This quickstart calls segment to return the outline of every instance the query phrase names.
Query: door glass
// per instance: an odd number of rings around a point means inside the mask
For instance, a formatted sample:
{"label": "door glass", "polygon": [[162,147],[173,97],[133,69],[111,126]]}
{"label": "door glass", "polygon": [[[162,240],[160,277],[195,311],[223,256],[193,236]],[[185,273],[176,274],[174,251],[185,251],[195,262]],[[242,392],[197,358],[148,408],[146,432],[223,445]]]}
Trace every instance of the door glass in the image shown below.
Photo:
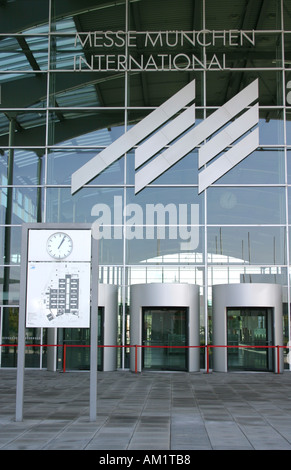
{"label": "door glass", "polygon": [[[0,337],[1,351],[1,367],[17,367],[17,354],[18,332],[18,325],[19,307],[9,307],[5,306],[1,308],[3,317],[2,326],[2,336]],[[46,344],[46,337],[47,331],[40,328],[26,328],[25,333],[25,367],[30,368],[38,368],[46,366],[47,351],[47,347],[41,347],[40,344]]]}
{"label": "door glass", "polygon": [[228,346],[234,346],[227,348],[228,366],[228,370],[255,370],[268,371],[273,370],[273,349],[263,346],[272,346],[273,342],[272,321],[272,309],[262,308],[229,308],[227,311],[227,322]]}
{"label": "door glass", "polygon": [[3,307],[2,311],[3,315],[2,328],[2,337],[1,342],[4,346],[1,347],[1,367],[17,367],[17,349],[16,345],[18,341],[18,307]]}
{"label": "door glass", "polygon": [[65,328],[63,332],[63,341],[66,346],[66,354],[65,358],[66,362],[66,369],[71,370],[88,370],[90,367],[90,328]]}
{"label": "door glass", "polygon": [[[66,369],[73,370],[90,370],[90,328],[65,328],[63,331],[63,343],[67,345],[66,352]],[[103,308],[99,306],[98,311],[98,345],[103,345]],[[103,370],[103,348],[98,348],[98,370]]]}
{"label": "door glass", "polygon": [[147,369],[168,370],[187,370],[187,349],[183,346],[187,346],[186,329],[187,308],[143,308],[143,368]]}
{"label": "door glass", "polygon": [[[104,337],[103,333],[104,329],[103,325],[104,321],[103,317],[104,309],[100,307],[98,309],[98,346],[103,345],[104,345]],[[103,347],[98,347],[98,370],[102,371],[103,369],[103,365],[104,349]]]}
{"label": "door glass", "polygon": [[25,345],[26,343],[25,352],[25,367],[32,368],[39,368],[40,366],[41,357],[42,349],[39,345],[41,344],[41,338],[42,332],[41,328],[27,328],[25,336]]}

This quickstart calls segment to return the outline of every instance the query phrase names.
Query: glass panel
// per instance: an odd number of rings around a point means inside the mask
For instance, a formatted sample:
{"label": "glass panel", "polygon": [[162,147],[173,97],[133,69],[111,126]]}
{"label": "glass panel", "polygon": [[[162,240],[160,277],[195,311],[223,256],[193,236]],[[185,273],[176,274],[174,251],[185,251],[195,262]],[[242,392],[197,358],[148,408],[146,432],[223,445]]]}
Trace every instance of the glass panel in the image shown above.
{"label": "glass panel", "polygon": [[[75,64],[78,59],[77,58],[80,54],[84,59],[84,54],[81,49],[80,45],[75,45],[75,39],[74,34],[68,35],[63,34],[58,36],[57,33],[51,36],[51,49],[50,64],[52,70],[75,70]],[[70,30],[70,25],[76,34],[76,32],[73,20],[64,20],[63,23],[65,26],[67,23]]]}
{"label": "glass panel", "polygon": [[123,125],[124,119],[124,110],[106,111],[81,111],[77,109],[65,109],[56,111],[50,113],[49,134],[49,141],[50,145],[80,146],[99,147],[103,146],[106,147],[120,136],[124,131]]}
{"label": "glass panel", "polygon": [[[59,336],[58,341],[64,345],[66,345],[66,350],[65,365],[64,363],[64,357],[62,358],[64,348],[58,348],[58,368],[64,368],[64,365],[67,370],[90,370],[90,328],[65,328],[59,331]],[[98,309],[98,345],[104,345],[103,334],[103,315],[104,309],[100,307]],[[98,348],[98,370],[103,370],[103,348]]]}
{"label": "glass panel", "polygon": [[229,69],[235,69],[240,70],[246,68],[259,69],[263,69],[281,67],[282,63],[282,38],[280,33],[276,32],[269,32],[265,33],[251,30],[232,30],[228,28],[224,31],[214,30],[208,30],[203,41],[207,45],[205,47],[208,60],[207,68],[210,71]]}
{"label": "glass panel", "polygon": [[[198,168],[197,149],[194,149],[187,154],[179,159],[163,173],[154,180],[154,184],[177,184],[181,183],[188,184],[193,184],[197,183],[197,172]],[[182,138],[195,126],[199,125],[203,118],[203,112],[196,107],[195,113],[192,108],[192,117],[195,123],[191,125],[168,142],[168,145],[164,145],[156,154],[152,154],[154,159],[164,153],[166,149],[170,147]],[[128,111],[128,130],[139,121],[151,116],[153,109],[146,108],[138,110],[136,109]],[[163,130],[171,123],[175,122],[175,119],[180,115],[176,113],[173,117],[166,119],[164,123],[144,138],[141,142],[137,142],[138,145],[142,145],[146,142],[148,142],[157,134],[163,134]],[[134,159],[134,152],[127,152],[130,156],[129,160],[128,177],[127,183],[134,184],[134,168],[135,164]],[[150,157],[145,163],[151,162],[152,157]],[[178,90],[174,90],[175,94]],[[186,174],[188,170],[190,174]],[[190,103],[189,109],[192,103]]]}
{"label": "glass panel", "polygon": [[169,188],[147,187],[137,194],[132,187],[127,190],[127,210],[129,213],[131,208],[139,211],[145,224],[149,224],[149,216],[154,211],[158,210],[160,215],[166,214],[166,223],[171,225],[176,225],[175,220],[179,220],[180,224],[187,225],[198,225],[204,222],[204,194],[198,195],[198,191],[196,187],[171,187],[169,192]]}
{"label": "glass panel", "polygon": [[[3,316],[2,329],[2,338],[0,337],[0,344],[5,345],[1,347],[1,359],[0,361],[1,367],[17,367],[17,354],[18,332],[18,314],[19,312],[18,307],[2,307]],[[41,365],[40,361],[42,353],[45,360],[46,351],[40,346],[42,343],[42,331],[39,327],[34,329],[30,328],[25,330],[25,343],[27,347],[25,349],[25,367],[32,368],[39,368]]]}
{"label": "glass panel", "polygon": [[[94,2],[91,8],[87,5],[83,12],[82,12],[79,4],[74,8],[65,6],[57,0],[54,0],[53,5],[53,12],[52,19],[54,23],[54,27],[59,31],[64,32],[66,29],[71,31],[75,30],[74,26],[70,24],[71,18],[68,12],[76,14],[80,12],[82,20],[81,24],[87,24],[91,22],[93,17],[95,25],[84,31],[115,31],[124,30],[125,26],[125,0],[121,0],[118,2],[112,2],[107,0],[104,2]],[[62,21],[58,18],[63,18]]]}
{"label": "glass panel", "polygon": [[290,31],[291,29],[291,18],[290,9],[289,0],[283,0],[283,13],[284,29]]}
{"label": "glass panel", "polygon": [[[130,100],[129,105],[139,107],[154,107],[159,106],[168,99],[189,83],[189,79],[188,75],[178,74],[175,72],[162,71],[164,72],[151,71],[151,73],[144,73],[142,80],[139,74],[130,76],[129,87],[130,94],[129,98]],[[195,102],[196,106],[201,106],[203,103],[203,97],[202,74],[196,74],[195,78],[196,82],[195,89]],[[161,58],[157,58],[159,48],[155,47],[154,50],[154,59],[166,70],[174,66],[169,63],[169,58],[165,59],[164,65],[161,61]],[[147,48],[143,51],[145,52],[144,67],[147,66],[148,55]],[[173,58],[176,56],[172,48],[168,51],[169,57]],[[141,61],[140,55],[143,53],[139,49],[138,53],[135,52],[137,60]],[[192,58],[193,50],[187,51],[187,57]],[[201,52],[198,52],[198,59],[202,61]],[[137,113],[137,109],[133,112]],[[133,113],[131,110],[131,116]]]}
{"label": "glass panel", "polygon": [[121,188],[92,188],[86,187],[72,196],[70,188],[47,188],[47,222],[59,222],[63,221],[72,222],[85,222],[89,223],[98,220],[100,225],[102,222],[110,225],[117,221],[122,224],[122,217],[118,217],[117,211],[122,211],[123,191]]}
{"label": "glass panel", "polygon": [[198,268],[186,266],[177,267],[167,266],[162,267],[160,266],[148,266],[131,266],[127,268],[127,276],[129,284],[150,283],[155,282],[172,282],[191,283],[198,284],[202,286],[203,282],[204,272],[202,267]]}
{"label": "glass panel", "polygon": [[280,149],[276,149],[260,148],[247,157],[223,176],[219,180],[219,184],[281,184],[285,182],[285,167],[284,150]]}
{"label": "glass panel", "polygon": [[[25,336],[25,342],[27,346],[25,349],[25,366],[29,368],[40,368],[40,363],[41,355],[42,351],[40,345],[42,340],[41,335],[42,333],[40,328],[30,328],[26,329]],[[38,346],[31,346],[36,345]]]}
{"label": "glass panel", "polygon": [[170,194],[167,188],[152,187],[145,189],[136,195],[133,189],[128,189],[127,193],[126,220],[127,258],[129,263],[144,262],[158,262],[163,261],[177,263],[202,262],[203,242],[202,230],[199,226],[200,220],[203,216],[202,208],[204,197],[196,195],[197,188],[171,188]]}
{"label": "glass panel", "polygon": [[46,103],[47,75],[44,73],[38,73],[37,75],[31,74],[24,74],[20,77],[19,75],[13,77],[7,74],[0,73],[0,87],[1,91],[0,100],[0,108],[26,108],[24,107],[40,108],[45,107]]}
{"label": "glass panel", "polygon": [[249,54],[246,54],[246,62],[248,67],[257,68],[280,67],[282,66],[282,37],[281,33],[273,33],[269,31],[267,33],[255,32],[254,39],[255,37],[255,46],[250,45],[249,50]]}
{"label": "glass panel", "polygon": [[[51,63],[53,68],[61,70],[66,69],[79,70],[79,65],[83,64],[86,70],[99,70],[114,69],[118,68],[113,59],[123,55],[124,57],[125,41],[125,0],[124,2],[112,3],[105,2],[100,5],[96,5],[86,8],[84,12],[80,12],[79,8],[74,13],[74,8],[70,10],[70,14],[79,13],[78,31],[73,17],[68,16],[64,18],[66,11],[63,11],[63,6],[59,6],[59,2],[55,2],[52,30],[54,33],[51,43]],[[81,31],[84,24],[85,32]]]}
{"label": "glass panel", "polygon": [[2,325],[2,339],[0,338],[1,344],[6,345],[1,347],[1,367],[17,367],[17,347],[15,346],[18,342],[18,307],[7,307],[2,309],[3,318]]}
{"label": "glass panel", "polygon": [[208,223],[217,225],[224,224],[236,224],[240,225],[251,224],[280,224],[285,223],[286,218],[285,201],[285,192],[284,188],[272,187],[263,187],[255,188],[251,187],[239,188],[225,188],[211,187],[208,191]]}
{"label": "glass panel", "polygon": [[281,29],[281,4],[280,0],[276,0],[267,3],[267,4],[263,10],[258,2],[249,2],[247,5],[241,2],[234,2],[231,0],[224,1],[222,5],[215,0],[205,0],[206,22],[206,29],[225,30],[236,30],[241,29],[242,19],[249,21],[247,26],[249,30],[256,29],[260,30],[271,29]]}
{"label": "glass panel", "polygon": [[289,220],[291,220],[290,218],[291,212],[291,188],[289,185],[288,190],[288,206]]}
{"label": "glass panel", "polygon": [[273,352],[272,348],[264,348],[263,346],[273,346],[272,317],[272,313],[271,309],[257,308],[239,309],[227,308],[227,342],[228,346],[241,346],[241,348],[234,347],[227,349],[228,369],[233,370],[258,370],[269,371],[273,369]]}
{"label": "glass panel", "polygon": [[291,151],[289,150],[287,150],[287,171],[288,183],[291,184]]}
{"label": "glass panel", "polygon": [[291,110],[288,110],[288,107],[286,110],[286,125],[287,141],[287,145],[291,146]]}
{"label": "glass panel", "polygon": [[265,264],[286,264],[286,232],[285,227],[208,227],[207,233],[208,239],[208,262],[222,264],[230,263]]}
{"label": "glass panel", "polygon": [[[283,303],[283,344],[284,346],[288,346],[291,344],[289,340],[289,321],[288,304],[285,300],[288,296],[287,291],[286,293],[284,288],[283,290],[283,294],[284,298]],[[290,350],[286,348],[283,349],[284,361],[284,369],[288,370],[291,362],[291,357]]]}
{"label": "glass panel", "polygon": [[[29,0],[29,9],[26,1],[17,1],[9,2],[10,4],[8,8],[2,8],[0,20],[0,31],[3,33],[11,32],[28,31],[30,32],[33,23],[37,32],[48,32],[47,21],[49,14],[49,0]],[[37,28],[36,24],[45,24]]]}
{"label": "glass panel", "polygon": [[[47,37],[43,38],[42,36],[31,38],[33,37],[18,35],[20,36],[1,38],[0,45],[0,67],[1,71],[5,71],[18,72],[24,72],[28,70],[40,70],[40,65],[45,68],[47,67]],[[40,46],[44,49],[43,53],[39,53]]]}
{"label": "glass panel", "polygon": [[20,266],[0,266],[0,303],[11,304],[15,304],[14,305],[19,303],[20,279]]}
{"label": "glass panel", "polygon": [[[191,1],[187,1],[183,2],[183,8],[179,8],[179,15],[177,15],[177,4],[176,0],[167,0],[167,10],[162,3],[162,11],[159,11],[156,0],[140,0],[136,6],[136,2],[130,2],[130,11],[132,16],[130,18],[130,25],[131,29],[134,29],[134,24],[136,30],[145,31],[160,31],[161,27],[161,18],[160,13],[162,16],[163,31],[175,31],[183,29],[187,31],[190,31],[194,29],[202,29],[202,6],[200,1],[197,6],[195,4],[195,16],[193,10],[193,5]],[[137,10],[139,13],[139,18],[140,29],[133,22],[137,20],[133,15]],[[193,29],[193,21],[195,20],[194,25]]]}
{"label": "glass panel", "polygon": [[[15,115],[13,119],[8,119],[4,114],[0,116],[0,146],[6,146],[10,145],[22,148],[28,147],[26,148],[44,147],[46,143],[46,114],[44,110],[40,108],[27,110],[15,112]],[[9,141],[9,131],[11,135],[11,137]]]}
{"label": "glass panel", "polygon": [[291,28],[291,18],[290,9],[288,5],[288,12],[286,9],[286,15],[285,13],[284,21],[289,23],[289,26],[284,33],[284,49],[285,60],[284,65],[286,69],[286,81],[287,87],[288,89],[288,85],[287,81],[290,80],[290,72],[291,56],[290,52],[291,44],[291,32],[290,34]]}
{"label": "glass panel", "polygon": [[7,167],[11,161],[12,166],[13,182],[10,184],[21,185],[42,185],[44,181],[44,150],[33,151],[12,149],[11,151],[5,150],[0,156],[0,184],[4,185],[8,184],[7,175],[8,171]]}
{"label": "glass panel", "polygon": [[90,369],[90,329],[86,328],[67,328],[63,330],[63,344],[67,344],[66,351],[66,361],[65,365],[67,370],[86,370]]}
{"label": "glass panel", "polygon": [[127,246],[127,263],[132,264],[140,263],[151,264],[199,264],[203,263],[204,257],[204,228],[197,226],[179,226],[175,225],[169,226],[168,224],[163,226],[149,226],[136,225],[133,223],[131,227],[125,226],[125,234]]}
{"label": "glass panel", "polygon": [[15,226],[0,226],[0,264],[20,264],[21,260],[21,227]]}
{"label": "glass panel", "polygon": [[259,133],[259,141],[260,145],[284,145],[284,130],[283,111],[280,109],[266,109],[260,110]]}
{"label": "glass panel", "polygon": [[[143,347],[143,367],[146,369],[186,370],[187,366],[187,349],[178,347],[174,348],[172,346],[187,346],[186,329],[187,308],[143,308],[143,345],[148,347]],[[166,349],[161,346],[168,346]]]}
{"label": "glass panel", "polygon": [[[56,150],[48,154],[48,184],[64,184],[71,185],[71,180],[72,174],[102,151],[100,149],[92,150],[80,149]],[[92,180],[89,184],[112,185],[123,184],[124,180],[124,158],[121,158],[107,168],[98,176]],[[97,138],[95,142],[96,145]]]}
{"label": "glass panel", "polygon": [[43,198],[42,189],[35,187],[0,187],[0,224],[13,224],[17,225],[26,222],[41,222],[42,218]]}
{"label": "glass panel", "polygon": [[5,113],[0,113],[0,143],[1,147],[4,146],[2,147],[8,146],[9,138],[9,120]]}
{"label": "glass panel", "polygon": [[286,268],[278,267],[243,266],[213,266],[208,268],[208,281],[209,285],[233,283],[255,282],[262,283],[273,283],[283,285],[283,286],[287,284],[287,275]]}
{"label": "glass panel", "polygon": [[[98,309],[98,346],[104,345],[104,308],[100,307]],[[98,370],[103,370],[104,362],[104,349],[103,347],[99,347],[98,350],[98,358],[97,356],[98,362]]]}
{"label": "glass panel", "polygon": [[[170,168],[163,174],[155,180],[152,184],[159,184],[163,185],[168,184],[189,184],[194,185],[198,183],[198,152],[199,151],[195,150],[183,158],[172,167]],[[127,184],[134,184],[134,179],[135,175],[134,168],[134,154],[131,153],[127,155]]]}
{"label": "glass panel", "polygon": [[[281,106],[285,104],[284,92],[283,85],[283,72],[276,70],[277,71],[269,70],[261,70],[257,73],[257,77],[259,81],[259,106]],[[250,71],[245,73],[248,76],[251,82],[254,78],[254,72]],[[276,64],[281,64],[281,58],[272,61]],[[277,67],[280,65],[276,65]]]}
{"label": "glass panel", "polygon": [[124,74],[120,73],[106,72],[90,72],[86,71],[82,72],[68,72],[64,73],[60,71],[56,73],[51,73],[50,87],[52,92],[51,101],[51,106],[66,107],[111,107],[124,107],[125,81]]}
{"label": "glass panel", "polygon": [[[267,146],[274,145],[284,145],[284,128],[283,111],[280,109],[272,109],[265,108],[259,110],[259,144]],[[209,116],[216,110],[211,110],[207,109],[207,116]],[[224,126],[225,130],[230,125],[230,121]],[[222,128],[211,136],[211,137],[218,134]],[[245,137],[244,134],[241,138],[237,140],[234,144]],[[221,104],[225,103],[224,99]]]}

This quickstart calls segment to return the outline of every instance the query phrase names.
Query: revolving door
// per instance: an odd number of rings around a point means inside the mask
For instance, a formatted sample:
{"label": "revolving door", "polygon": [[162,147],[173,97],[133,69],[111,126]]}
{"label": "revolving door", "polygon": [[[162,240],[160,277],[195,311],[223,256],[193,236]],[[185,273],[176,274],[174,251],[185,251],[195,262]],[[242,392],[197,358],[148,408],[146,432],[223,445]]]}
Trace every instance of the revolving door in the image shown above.
{"label": "revolving door", "polygon": [[130,332],[130,344],[134,346],[130,350],[130,367],[131,371],[152,370],[179,370],[196,371],[200,370],[200,347],[199,312],[199,287],[193,284],[163,283],[131,285],[130,311],[131,315]]}
{"label": "revolving door", "polygon": [[273,340],[274,335],[273,328],[273,308],[227,308],[227,342],[228,346],[227,355],[228,370],[270,371],[274,370],[274,351],[272,347],[274,345]]}
{"label": "revolving door", "polygon": [[186,324],[187,326],[188,309],[184,307],[176,308],[170,307],[159,308],[147,307],[143,309],[143,352],[142,359],[143,369],[172,370],[187,370],[187,349],[184,347],[188,344],[187,331]]}
{"label": "revolving door", "polygon": [[212,291],[213,321],[213,371],[225,372],[229,370],[267,371],[282,372],[284,368],[283,353],[283,348],[275,349],[277,345],[283,345],[282,289],[280,285],[268,283],[240,283],[234,284],[214,285]]}

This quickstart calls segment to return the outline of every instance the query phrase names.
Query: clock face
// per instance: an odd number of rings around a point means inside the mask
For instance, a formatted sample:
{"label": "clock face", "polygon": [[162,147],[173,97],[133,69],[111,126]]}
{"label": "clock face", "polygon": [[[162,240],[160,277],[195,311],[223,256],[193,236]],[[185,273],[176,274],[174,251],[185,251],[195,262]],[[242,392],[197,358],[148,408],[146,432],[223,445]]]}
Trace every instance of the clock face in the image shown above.
{"label": "clock face", "polygon": [[47,251],[50,256],[56,259],[63,259],[67,257],[71,253],[73,248],[73,244],[72,240],[69,235],[63,232],[56,232],[49,237],[47,241]]}

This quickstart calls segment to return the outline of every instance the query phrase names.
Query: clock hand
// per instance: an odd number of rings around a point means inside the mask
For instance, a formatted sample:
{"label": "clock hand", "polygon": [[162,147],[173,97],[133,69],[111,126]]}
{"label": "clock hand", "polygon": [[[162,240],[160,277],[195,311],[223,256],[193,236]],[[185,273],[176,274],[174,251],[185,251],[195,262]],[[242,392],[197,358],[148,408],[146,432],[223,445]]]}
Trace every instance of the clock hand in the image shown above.
{"label": "clock hand", "polygon": [[64,241],[65,237],[66,236],[64,236],[59,246],[58,247],[59,250],[61,246]]}

